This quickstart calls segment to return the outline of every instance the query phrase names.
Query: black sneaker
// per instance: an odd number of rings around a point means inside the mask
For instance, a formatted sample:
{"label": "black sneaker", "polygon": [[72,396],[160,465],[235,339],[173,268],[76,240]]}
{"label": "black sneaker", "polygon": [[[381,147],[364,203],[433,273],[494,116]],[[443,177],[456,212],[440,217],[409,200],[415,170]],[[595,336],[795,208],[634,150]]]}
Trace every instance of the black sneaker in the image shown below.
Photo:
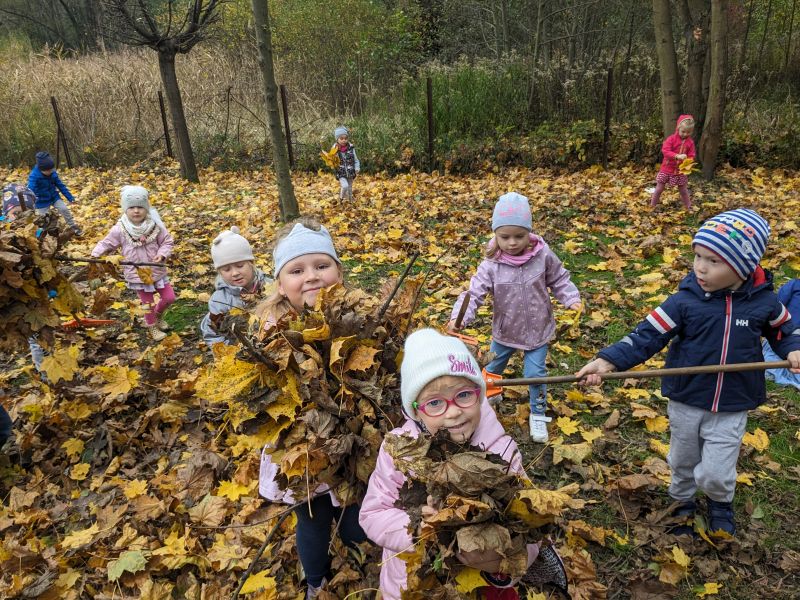
{"label": "black sneaker", "polygon": [[686,535],[690,535],[694,537],[695,533],[693,525],[688,522],[693,521],[697,507],[695,500],[681,502],[672,512],[672,516],[680,520],[680,522],[668,528],[667,533],[674,536]]}
{"label": "black sneaker", "polygon": [[734,513],[731,502],[718,502],[708,498],[709,524],[709,533],[713,534],[715,532],[722,531],[733,537],[736,532],[736,527],[734,517]]}
{"label": "black sneaker", "polygon": [[561,593],[569,597],[567,574],[562,560],[553,546],[549,545],[545,546],[543,544],[540,548],[537,558],[529,568],[522,580],[524,584],[532,584],[539,587],[546,584],[551,585],[558,589]]}

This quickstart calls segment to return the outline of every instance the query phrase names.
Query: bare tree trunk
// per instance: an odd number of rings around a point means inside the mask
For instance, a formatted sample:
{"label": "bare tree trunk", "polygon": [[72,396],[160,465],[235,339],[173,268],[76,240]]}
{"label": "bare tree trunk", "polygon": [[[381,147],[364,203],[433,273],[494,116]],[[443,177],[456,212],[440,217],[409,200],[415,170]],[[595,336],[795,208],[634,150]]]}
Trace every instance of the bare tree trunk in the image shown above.
{"label": "bare tree trunk", "polygon": [[281,128],[277,85],[275,80],[271,36],[268,0],[251,0],[259,56],[258,60],[262,75],[264,87],[269,130],[273,153],[274,166],[279,193],[279,205],[282,222],[288,222],[300,216],[299,208],[293,189],[284,134]]}
{"label": "bare tree trunk", "polygon": [[793,26],[795,14],[796,6],[796,0],[792,0],[792,6],[791,13],[789,23],[788,35],[787,39],[785,57],[784,68],[784,72],[787,72],[789,63],[791,45],[792,45]]}
{"label": "bare tree trunk", "polygon": [[764,29],[759,47],[759,50],[757,60],[755,67],[755,73],[761,73],[761,66],[766,37],[769,27],[773,5],[772,0],[769,0],[767,10],[766,20],[764,25]]}
{"label": "bare tree trunk", "polygon": [[199,182],[198,174],[192,149],[181,96],[175,69],[175,52],[168,50],[158,50],[159,68],[163,86],[166,94],[174,131],[176,137],[181,176],[188,181]]}
{"label": "bare tree trunk", "polygon": [[738,60],[737,70],[741,71],[746,59],[747,45],[752,18],[753,8],[756,0],[750,0],[744,32]]}
{"label": "bare tree trunk", "polygon": [[696,118],[695,136],[701,137],[705,111],[703,91],[703,80],[706,58],[710,11],[710,5],[709,0],[682,0],[680,5],[684,23],[684,31],[687,42],[687,66],[685,111]]}
{"label": "bare tree trunk", "polygon": [[709,180],[713,179],[718,157],[723,128],[723,121],[725,105],[725,87],[727,76],[726,46],[727,42],[727,0],[712,0],[711,23],[711,72],[710,85],[704,131],[699,143],[699,154],[702,165],[702,172],[705,179]]}
{"label": "bare tree trunk", "polygon": [[680,111],[680,91],[678,73],[677,60],[672,32],[672,24],[669,0],[653,0],[654,31],[660,72],[662,107],[662,124],[665,137],[671,134],[675,128],[675,122]]}

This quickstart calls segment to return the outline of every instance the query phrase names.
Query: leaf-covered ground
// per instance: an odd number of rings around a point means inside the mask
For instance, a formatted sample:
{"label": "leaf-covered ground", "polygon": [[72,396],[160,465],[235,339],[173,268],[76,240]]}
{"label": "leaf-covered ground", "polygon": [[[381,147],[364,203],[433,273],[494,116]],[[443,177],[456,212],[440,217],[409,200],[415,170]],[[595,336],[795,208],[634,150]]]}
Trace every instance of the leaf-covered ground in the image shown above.
{"label": "leaf-covered ground", "polygon": [[[35,376],[24,353],[2,356],[1,400],[16,420],[11,456],[0,459],[0,598],[229,598],[281,509],[261,502],[256,494],[260,439],[222,405],[201,401],[194,388],[211,358],[196,331],[214,282],[208,247],[215,234],[235,223],[252,242],[260,267],[270,270],[270,244],[278,223],[277,190],[267,171],[237,174],[205,171],[200,186],[179,181],[171,164],[146,167],[99,172],[80,168],[60,173],[78,199],[72,207],[86,234],[66,247],[66,254],[85,257],[119,216],[118,190],[123,184],[144,184],[177,242],[169,272],[179,299],[166,315],[176,332],[158,345],[150,343],[135,320],[140,312],[131,292],[113,278],[80,285],[89,307],[102,308],[117,322],[104,328],[61,332],[49,371],[68,380],[49,386]],[[398,177],[362,176],[356,182],[354,203],[338,204],[338,185],[328,173],[294,176],[302,213],[317,216],[330,228],[350,281],[373,292],[405,266],[409,236],[421,240],[423,253],[415,270],[429,273],[418,323],[443,325],[457,293],[466,285],[489,236],[492,206],[498,195],[513,189],[530,197],[536,227],[567,265],[584,297],[585,310],[577,324],[558,306],[559,333],[548,358],[551,374],[573,372],[605,344],[617,340],[674,288],[690,266],[690,238],[703,218],[730,207],[752,206],[768,219],[774,230],[764,263],[780,284],[800,273],[796,216],[800,215],[800,174],[781,172],[724,170],[713,185],[692,181],[696,210],[686,214],[671,189],[655,211],[646,207],[651,171],[590,169],[579,173],[515,170],[466,178],[415,173]],[[557,543],[568,562],[575,598],[692,598],[708,594],[723,598],[794,598],[800,596],[800,542],[793,533],[800,525],[800,437],[796,391],[770,387],[770,403],[752,413],[740,462],[736,506],[739,535],[731,541],[679,543],[665,532],[668,426],[656,379],[583,390],[570,386],[551,387],[551,443],[544,447],[527,442],[525,389],[510,392],[499,410],[509,432],[520,442],[529,475],[542,487],[556,488],[575,483],[585,508],[564,513]],[[259,591],[249,598],[299,598],[291,520],[286,520],[259,564],[247,590],[275,575],[284,583],[280,591]],[[351,591],[375,587],[376,561],[368,548],[338,568]],[[486,306],[471,332],[488,347],[491,309]],[[0,170],[3,181],[24,181],[28,173]]]}

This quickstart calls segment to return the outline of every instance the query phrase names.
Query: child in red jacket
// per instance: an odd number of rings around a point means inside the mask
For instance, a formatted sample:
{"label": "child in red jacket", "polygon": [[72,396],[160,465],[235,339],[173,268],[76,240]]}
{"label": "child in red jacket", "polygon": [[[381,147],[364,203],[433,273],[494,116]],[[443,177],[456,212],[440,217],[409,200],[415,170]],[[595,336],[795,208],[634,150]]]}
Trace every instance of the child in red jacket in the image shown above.
{"label": "child in red jacket", "polygon": [[691,136],[694,130],[694,118],[690,115],[679,115],[675,132],[664,140],[662,147],[663,160],[656,181],[656,186],[649,205],[653,207],[657,205],[661,194],[667,184],[674,185],[678,187],[681,200],[685,208],[690,209],[692,205],[688,187],[688,179],[686,175],[680,173],[679,164],[688,157],[694,158],[696,154],[694,143]]}

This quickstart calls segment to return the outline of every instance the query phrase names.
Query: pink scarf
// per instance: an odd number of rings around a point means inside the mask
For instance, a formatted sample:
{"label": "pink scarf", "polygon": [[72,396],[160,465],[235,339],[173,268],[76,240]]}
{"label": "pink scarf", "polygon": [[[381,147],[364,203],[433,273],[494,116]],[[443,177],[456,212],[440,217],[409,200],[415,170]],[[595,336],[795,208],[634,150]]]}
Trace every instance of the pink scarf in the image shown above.
{"label": "pink scarf", "polygon": [[[538,249],[539,242],[535,235],[531,232],[530,237],[530,245],[521,253],[517,255],[511,255],[501,250],[499,250],[491,259],[508,265],[517,267],[521,266],[530,260],[534,255]],[[494,237],[488,242],[487,249],[490,251],[497,246],[496,237]]]}

